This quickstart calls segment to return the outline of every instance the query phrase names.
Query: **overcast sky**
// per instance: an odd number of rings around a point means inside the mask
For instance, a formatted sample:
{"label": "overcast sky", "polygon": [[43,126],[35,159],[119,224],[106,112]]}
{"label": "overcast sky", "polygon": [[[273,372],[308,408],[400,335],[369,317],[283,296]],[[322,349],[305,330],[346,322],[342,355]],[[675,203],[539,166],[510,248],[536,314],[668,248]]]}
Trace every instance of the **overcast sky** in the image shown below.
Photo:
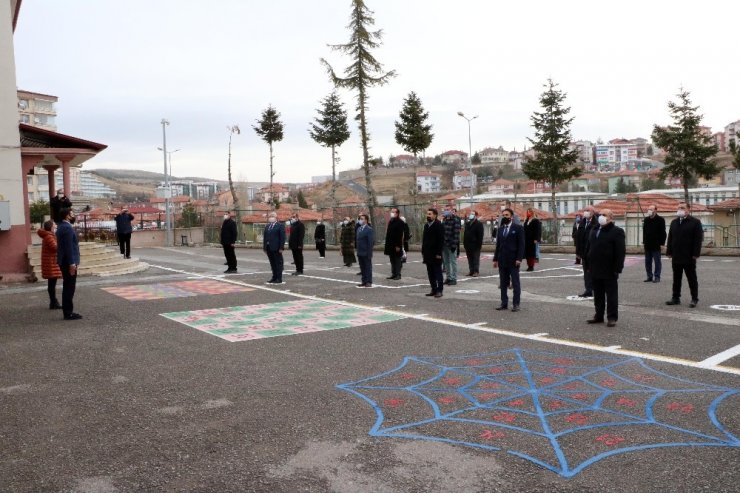
{"label": "overcast sky", "polygon": [[[84,167],[161,171],[162,117],[172,122],[167,131],[169,149],[182,149],[173,156],[173,174],[226,179],[227,125],[239,124],[243,133],[233,139],[234,176],[251,181],[268,181],[268,148],[250,128],[269,103],[280,111],[286,128],[283,141],[275,144],[276,182],[310,181],[311,176],[330,174],[330,152],[310,140],[307,130],[321,99],[333,89],[318,59],[325,56],[337,70],[343,70],[350,60],[326,46],[347,41],[350,0],[24,0],[15,36],[18,88],[59,96],[57,131],[110,146]],[[406,94],[415,90],[429,112],[435,135],[428,157],[452,149],[468,150],[468,127],[457,111],[480,117],[472,123],[473,151],[489,146],[522,149],[531,135],[530,118],[547,78],[551,77],[568,93],[574,139],[649,137],[654,123],[668,123],[667,103],[682,86],[690,91],[707,124],[716,131],[740,117],[740,66],[737,62],[739,2],[730,1],[660,0],[585,1],[521,0],[513,2],[478,0],[367,0],[368,7],[375,12],[376,26],[384,31],[383,46],[374,53],[380,62],[399,74],[389,85],[370,90],[369,126],[373,156],[405,153],[394,141],[394,124]],[[361,165],[358,130],[352,120],[352,137],[340,150],[340,170]],[[353,93],[339,91],[353,117]]]}

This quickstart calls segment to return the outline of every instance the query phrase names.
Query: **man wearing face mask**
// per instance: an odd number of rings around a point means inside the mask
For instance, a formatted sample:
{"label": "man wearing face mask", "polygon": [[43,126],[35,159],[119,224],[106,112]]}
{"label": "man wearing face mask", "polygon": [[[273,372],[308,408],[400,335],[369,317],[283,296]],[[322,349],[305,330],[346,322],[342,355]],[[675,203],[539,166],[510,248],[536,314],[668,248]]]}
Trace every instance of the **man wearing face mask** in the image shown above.
{"label": "man wearing face mask", "polygon": [[57,244],[57,263],[61,271],[63,280],[62,295],[62,306],[63,318],[66,320],[77,320],[82,318],[82,316],[74,312],[73,300],[76,288],[76,282],[77,274],[80,262],[80,254],[77,234],[72,225],[74,222],[74,215],[71,209],[67,208],[61,208],[59,215],[61,221],[56,232]]}
{"label": "man wearing face mask", "polygon": [[455,214],[451,205],[447,205],[443,214],[444,244],[443,255],[444,266],[447,278],[443,284],[452,285],[456,285],[457,269],[457,258],[460,240],[461,221]]}
{"label": "man wearing face mask", "polygon": [[578,297],[587,298],[593,296],[593,288],[590,270],[587,265],[587,254],[591,232],[598,227],[598,215],[592,205],[588,205],[583,212],[583,219],[580,221],[577,234],[577,256],[582,259],[582,264],[585,291]]}
{"label": "man wearing face mask", "polygon": [[237,261],[235,253],[235,245],[237,238],[237,228],[236,223],[231,216],[231,214],[227,211],[224,215],[221,230],[221,241],[228,268],[224,273],[229,274],[237,272]]}
{"label": "man wearing face mask", "polygon": [[64,220],[60,213],[63,208],[71,209],[72,205],[71,200],[64,194],[64,189],[61,188],[57,190],[57,195],[50,199],[50,204],[52,219],[57,224]]}
{"label": "man wearing face mask", "polygon": [[466,276],[479,277],[480,256],[484,235],[484,229],[483,225],[478,218],[478,212],[471,209],[464,231],[463,243],[468,261],[469,271]]}
{"label": "man wearing face mask", "polygon": [[326,243],[325,244],[326,237],[326,233],[325,226],[320,219],[317,223],[314,233],[314,239],[316,247],[320,254],[320,258],[325,259]]}
{"label": "man wearing face mask", "polygon": [[346,267],[351,267],[357,260],[354,253],[355,241],[355,223],[349,217],[345,217],[341,225],[340,244],[340,252],[343,257],[343,262]]}
{"label": "man wearing face mask", "polygon": [[668,234],[666,254],[671,259],[673,274],[672,299],[666,302],[667,305],[680,305],[683,272],[686,275],[690,290],[691,298],[690,307],[695,308],[698,303],[698,282],[696,270],[696,262],[700,255],[703,238],[703,229],[701,221],[690,215],[690,209],[686,203],[680,203],[677,210],[676,217],[671,223]]}
{"label": "man wearing face mask", "polygon": [[576,252],[575,264],[577,265],[581,264],[581,258],[578,254],[578,228],[582,218],[581,214],[576,214],[576,215],[572,229],[572,238]]}
{"label": "man wearing face mask", "polygon": [[512,311],[517,313],[520,309],[520,303],[521,291],[519,269],[525,253],[525,234],[522,226],[513,222],[514,211],[510,208],[506,208],[501,212],[500,225],[493,260],[493,268],[499,270],[499,274],[501,298],[501,303],[495,310],[506,310],[508,306],[508,296],[507,291],[510,283],[513,289],[513,302]]}
{"label": "man wearing face mask", "polygon": [[365,288],[372,288],[372,261],[374,242],[374,232],[369,222],[369,216],[366,214],[360,214],[358,218],[358,225],[356,237],[357,256],[361,271],[361,283],[356,287]]}
{"label": "man wearing face mask", "polygon": [[645,266],[647,277],[644,282],[652,282],[656,283],[660,282],[662,266],[661,259],[661,247],[665,244],[666,238],[665,219],[657,214],[657,208],[655,204],[651,204],[648,208],[647,214],[643,222],[643,241],[645,257]]}
{"label": "man wearing face mask", "polygon": [[298,213],[296,211],[291,217],[290,221],[291,227],[288,241],[289,247],[291,250],[295,266],[296,266],[296,271],[290,274],[295,276],[303,274],[304,262],[303,253],[303,249],[305,234],[305,225],[300,221]]}
{"label": "man wearing face mask", "polygon": [[268,257],[271,266],[272,276],[266,284],[283,284],[282,278],[283,268],[283,251],[286,238],[285,227],[282,223],[277,221],[277,215],[274,211],[269,213],[268,222],[263,235],[263,249]]}
{"label": "man wearing face mask", "polygon": [[404,240],[404,223],[400,218],[398,208],[393,207],[390,212],[390,218],[386,230],[384,250],[384,254],[388,256],[391,264],[391,275],[386,279],[393,280],[401,280],[402,261]]}
{"label": "man wearing face mask", "polygon": [[590,324],[603,323],[606,311],[607,327],[614,327],[618,319],[618,278],[623,269],[626,251],[625,232],[614,224],[612,211],[608,209],[603,209],[598,219],[598,226],[591,231],[585,259],[591,275],[593,286],[595,314],[592,319],[586,321]]}
{"label": "man wearing face mask", "polygon": [[422,240],[422,253],[423,263],[426,264],[428,276],[431,287],[431,291],[426,296],[441,298],[443,295],[443,283],[442,266],[445,237],[444,227],[438,219],[438,213],[436,209],[431,208],[427,210],[426,219],[426,223],[424,226]]}

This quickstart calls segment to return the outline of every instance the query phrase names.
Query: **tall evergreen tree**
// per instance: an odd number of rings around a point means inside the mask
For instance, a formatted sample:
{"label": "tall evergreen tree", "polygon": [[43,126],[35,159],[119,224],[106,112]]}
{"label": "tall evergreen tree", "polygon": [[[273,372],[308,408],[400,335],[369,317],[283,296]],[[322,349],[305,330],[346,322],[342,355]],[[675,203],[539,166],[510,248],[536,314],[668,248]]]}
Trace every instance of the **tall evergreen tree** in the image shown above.
{"label": "tall evergreen tree", "polygon": [[692,181],[696,181],[700,176],[708,180],[719,173],[720,169],[712,159],[718,150],[711,137],[703,132],[700,127],[702,116],[697,113],[699,106],[691,106],[690,93],[682,88],[678,95],[679,102],[668,101],[668,105],[674,125],[662,126],[654,125],[652,140],[655,145],[666,152],[665,165],[660,172],[660,177],[664,179],[669,176],[680,178],[684,191],[684,201],[690,205],[688,189]]}
{"label": "tall evergreen tree", "polygon": [[559,241],[559,230],[556,196],[557,187],[562,183],[580,175],[582,170],[578,163],[578,151],[569,147],[572,140],[570,129],[573,118],[567,118],[571,108],[562,106],[567,94],[558,89],[558,85],[549,78],[545,90],[540,97],[541,112],[534,112],[531,118],[533,127],[535,131],[534,139],[528,138],[535,153],[534,158],[530,158],[522,167],[523,171],[530,179],[547,182],[551,185],[551,206],[554,218],[555,242]]}
{"label": "tall evergreen tree", "polygon": [[347,114],[336,92],[331,92],[322,102],[322,107],[317,110],[319,116],[314,119],[316,123],[311,123],[309,131],[311,138],[322,146],[331,148],[332,166],[332,185],[330,195],[332,207],[332,223],[335,229],[335,241],[337,237],[336,198],[337,181],[336,178],[336,171],[337,157],[336,148],[341,146],[349,137],[350,133],[347,121]]}
{"label": "tall evergreen tree", "polygon": [[269,145],[270,159],[270,202],[273,203],[274,194],[273,187],[273,179],[275,174],[273,171],[273,143],[281,141],[283,137],[284,124],[280,121],[280,114],[270,104],[267,109],[263,111],[260,120],[256,120],[258,125],[253,127],[258,136]]}
{"label": "tall evergreen tree", "polygon": [[344,71],[345,77],[339,77],[331,66],[324,58],[320,60],[326,68],[335,87],[351,89],[357,92],[356,116],[359,126],[363,156],[363,165],[366,186],[368,193],[369,212],[374,221],[374,210],[377,202],[371,179],[369,144],[370,136],[367,129],[368,93],[369,88],[385,84],[396,75],[394,71],[383,73],[382,64],[371,54],[371,50],[380,47],[382,36],[382,30],[374,31],[369,30],[375,23],[372,12],[365,5],[364,0],[352,0],[350,22],[347,27],[350,32],[350,41],[344,44],[330,45],[333,50],[342,52],[350,56],[352,63]]}
{"label": "tall evergreen tree", "polygon": [[416,176],[418,154],[426,150],[433,140],[435,134],[431,133],[432,125],[426,123],[429,115],[424,109],[421,101],[413,90],[404,101],[399,116],[400,120],[395,122],[395,140],[404,150],[413,154],[414,158],[414,183],[412,189],[412,194],[415,200],[417,193],[416,181],[415,174]]}

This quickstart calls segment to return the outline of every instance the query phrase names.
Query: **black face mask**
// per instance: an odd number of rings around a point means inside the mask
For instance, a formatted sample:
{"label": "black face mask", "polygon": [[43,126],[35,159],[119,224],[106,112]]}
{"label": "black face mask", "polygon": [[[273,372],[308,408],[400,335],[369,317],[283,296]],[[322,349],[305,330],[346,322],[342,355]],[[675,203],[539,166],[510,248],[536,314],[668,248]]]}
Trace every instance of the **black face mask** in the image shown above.
{"label": "black face mask", "polygon": [[427,222],[429,223],[433,222],[433,218],[431,217],[427,217]]}
{"label": "black face mask", "polygon": [[501,223],[503,224],[507,224],[510,223],[511,219],[511,218],[506,217],[502,217],[501,219]]}
{"label": "black face mask", "polygon": [[76,217],[72,216],[69,220],[70,224],[74,224],[76,221]]}

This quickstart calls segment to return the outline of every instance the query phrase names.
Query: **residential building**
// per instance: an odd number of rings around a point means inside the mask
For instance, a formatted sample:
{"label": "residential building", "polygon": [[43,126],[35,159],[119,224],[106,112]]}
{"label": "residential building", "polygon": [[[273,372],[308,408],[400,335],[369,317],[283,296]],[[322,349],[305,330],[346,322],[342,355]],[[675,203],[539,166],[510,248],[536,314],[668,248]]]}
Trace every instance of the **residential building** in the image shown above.
{"label": "residential building", "polygon": [[471,173],[468,170],[456,171],[453,177],[453,190],[468,190],[472,187],[474,191],[477,184],[477,175]]}
{"label": "residential building", "polygon": [[[477,195],[473,197],[472,202],[476,204],[494,201],[510,200],[514,201],[518,204],[546,211],[551,211],[551,193],[542,193],[502,194],[504,195],[487,193]],[[558,211],[558,215],[565,215],[582,209],[597,202],[607,198],[607,194],[592,192],[556,192],[556,206]],[[459,200],[460,206],[462,207],[470,205],[470,200],[464,198]]]}
{"label": "residential building", "polygon": [[312,176],[311,178],[311,182],[317,184],[325,183],[328,182],[332,181],[332,175],[321,175],[319,176]]}
{"label": "residential building", "polygon": [[717,147],[720,152],[727,152],[728,148],[726,144],[726,137],[725,132],[717,132],[713,134],[713,139],[714,143]]}
{"label": "residential building", "polygon": [[[720,187],[708,187],[692,188],[688,189],[689,198],[692,203],[697,203],[706,206],[713,205],[726,200],[739,197],[737,186],[724,186]],[[660,193],[683,201],[684,196],[684,192],[683,188],[671,188],[673,189],[655,190],[648,190],[640,192],[639,195],[650,193]]]}
{"label": "residential building", "polygon": [[[195,182],[191,180],[178,180],[170,182],[171,192],[171,196],[185,195],[197,199],[209,199],[219,193],[219,186],[217,182]],[[166,183],[161,181],[154,193],[158,197],[164,197],[166,190]]]}
{"label": "residential building", "polygon": [[740,140],[737,136],[737,133],[740,132],[740,120],[730,123],[724,128],[725,138],[724,137],[726,148],[729,149],[732,141],[736,146],[740,147]]}
{"label": "residential building", "polygon": [[290,192],[289,188],[282,184],[274,183],[271,190],[270,185],[260,188],[258,193],[260,197],[263,202],[270,202],[271,198],[272,197],[280,202],[285,202],[288,198],[290,196]]}
{"label": "residential building", "polygon": [[582,175],[573,179],[568,182],[568,189],[570,192],[587,191],[594,191],[598,192],[601,191],[601,176],[594,174],[582,174]]}
{"label": "residential building", "polygon": [[419,160],[412,155],[400,155],[396,156],[392,156],[389,160],[389,164],[393,167],[404,167],[411,166],[418,163]]}
{"label": "residential building", "polygon": [[604,172],[608,172],[619,171],[622,167],[622,163],[630,160],[638,158],[638,147],[637,145],[623,139],[616,139],[607,144],[597,144],[595,147],[595,155],[596,165],[599,171]]}
{"label": "residential building", "polygon": [[736,187],[740,185],[740,169],[729,166],[723,170],[722,175],[722,184],[725,186],[734,186]]}
{"label": "residential building", "polygon": [[441,191],[441,174],[423,170],[417,172],[416,175],[417,191],[420,193],[436,193]]}
{"label": "residential building", "polygon": [[515,186],[515,182],[501,178],[496,180],[487,187],[487,191],[491,194],[496,195],[510,194],[514,192]]}
{"label": "residential building", "polygon": [[526,161],[524,153],[514,150],[508,153],[508,164],[512,166],[516,170],[521,170],[522,166]]}
{"label": "residential building", "polygon": [[585,140],[581,140],[570,143],[571,149],[577,150],[578,154],[578,161],[587,169],[591,169],[594,163],[594,145],[592,142]]}
{"label": "residential building", "polygon": [[19,122],[40,128],[53,131],[57,131],[56,119],[57,115],[56,110],[57,96],[42,94],[18,89],[17,94],[18,102]]}
{"label": "residential building", "polygon": [[451,150],[445,152],[441,154],[441,159],[443,164],[450,165],[464,164],[468,163],[468,154],[462,151],[455,150]]}
{"label": "residential building", "polygon": [[116,196],[116,191],[101,182],[93,175],[87,171],[81,171],[79,174],[79,194],[85,197],[94,198],[112,198]]}
{"label": "residential building", "polygon": [[641,183],[644,178],[644,174],[634,171],[620,171],[620,172],[612,174],[607,178],[608,184],[608,193],[616,193],[620,182],[623,182],[625,186],[629,187],[630,185],[634,186],[638,191],[641,187]]}
{"label": "residential building", "polygon": [[503,149],[500,145],[498,148],[488,147],[478,152],[478,154],[481,160],[481,164],[492,164],[503,165],[509,163],[509,152]]}

